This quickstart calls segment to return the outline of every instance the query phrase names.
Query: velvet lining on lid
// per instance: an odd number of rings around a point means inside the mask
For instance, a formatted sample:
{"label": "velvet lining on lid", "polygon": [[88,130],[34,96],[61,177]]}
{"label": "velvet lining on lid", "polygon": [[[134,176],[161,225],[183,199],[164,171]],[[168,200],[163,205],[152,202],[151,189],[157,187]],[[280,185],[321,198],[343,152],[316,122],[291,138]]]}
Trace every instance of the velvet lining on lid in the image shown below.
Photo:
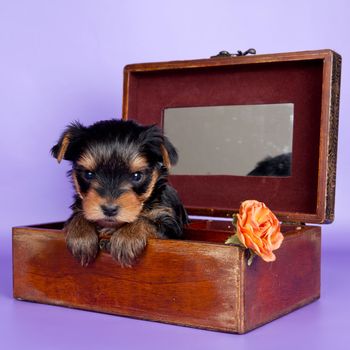
{"label": "velvet lining on lid", "polygon": [[161,127],[164,108],[257,104],[294,103],[293,147],[292,156],[292,175],[288,177],[220,176],[206,176],[174,175],[170,177],[170,181],[177,190],[182,200],[187,208],[210,208],[216,210],[237,210],[241,202],[247,199],[254,199],[265,202],[268,207],[275,211],[284,212],[297,212],[311,214],[316,213],[320,132],[320,121],[322,97],[323,59],[312,60],[258,63],[239,65],[215,66],[142,71],[132,72],[129,79],[127,118],[143,124],[157,124]]}

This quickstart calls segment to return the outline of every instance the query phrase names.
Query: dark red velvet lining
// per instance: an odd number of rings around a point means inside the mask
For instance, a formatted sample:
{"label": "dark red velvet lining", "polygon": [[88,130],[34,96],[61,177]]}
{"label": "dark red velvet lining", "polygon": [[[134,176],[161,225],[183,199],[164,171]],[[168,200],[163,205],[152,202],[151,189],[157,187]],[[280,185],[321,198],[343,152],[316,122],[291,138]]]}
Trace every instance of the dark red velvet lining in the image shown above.
{"label": "dark red velvet lining", "polygon": [[255,199],[263,201],[273,210],[287,212],[296,212],[312,214],[316,212],[320,126],[323,68],[323,61],[319,59],[305,61],[277,62],[218,67],[192,68],[132,73],[129,85],[128,118],[143,124],[161,124],[163,108],[176,107],[288,103],[294,103],[294,118],[292,176],[286,178],[227,176],[171,176],[171,182],[178,191],[186,207],[223,209],[222,210],[237,209],[242,201],[248,199]]}

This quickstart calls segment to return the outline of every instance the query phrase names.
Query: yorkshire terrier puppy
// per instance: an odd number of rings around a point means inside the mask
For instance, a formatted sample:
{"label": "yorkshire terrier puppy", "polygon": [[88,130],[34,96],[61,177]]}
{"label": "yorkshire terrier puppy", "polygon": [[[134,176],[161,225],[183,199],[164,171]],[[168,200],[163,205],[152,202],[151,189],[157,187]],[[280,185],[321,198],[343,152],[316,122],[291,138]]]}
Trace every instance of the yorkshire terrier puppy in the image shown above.
{"label": "yorkshire terrier puppy", "polygon": [[63,159],[70,161],[73,166],[69,173],[76,191],[75,200],[72,207],[73,213],[64,226],[67,246],[73,255],[84,267],[95,260],[99,250],[99,235],[109,235],[108,252],[123,266],[131,266],[142,253],[147,243],[147,239],[151,237],[176,239],[181,237],[184,225],[188,222],[187,214],[176,192],[167,182],[167,177],[170,167],[176,164],[178,156],[174,147],[157,126],[141,126],[132,121],[107,120],[98,122],[88,127],[76,122],[68,126],[61,136],[57,144],[51,149],[51,153],[59,162]]}

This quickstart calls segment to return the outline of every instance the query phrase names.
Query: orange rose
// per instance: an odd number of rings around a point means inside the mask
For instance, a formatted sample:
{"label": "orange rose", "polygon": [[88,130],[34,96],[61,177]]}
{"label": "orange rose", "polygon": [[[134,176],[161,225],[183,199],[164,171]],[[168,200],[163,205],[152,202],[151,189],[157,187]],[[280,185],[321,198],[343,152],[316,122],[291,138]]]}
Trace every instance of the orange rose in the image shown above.
{"label": "orange rose", "polygon": [[284,238],[280,230],[280,223],[274,214],[268,209],[264,203],[253,200],[246,200],[241,204],[239,212],[237,216],[237,234],[239,239],[245,247],[251,249],[265,261],[270,262],[275,260],[276,258],[272,251],[280,247]]}

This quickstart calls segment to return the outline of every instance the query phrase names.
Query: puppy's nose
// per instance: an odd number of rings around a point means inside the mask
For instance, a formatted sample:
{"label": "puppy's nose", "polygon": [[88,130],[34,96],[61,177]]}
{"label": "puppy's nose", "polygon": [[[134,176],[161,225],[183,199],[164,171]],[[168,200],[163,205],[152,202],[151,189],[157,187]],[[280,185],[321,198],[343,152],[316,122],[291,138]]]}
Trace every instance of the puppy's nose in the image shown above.
{"label": "puppy's nose", "polygon": [[101,205],[101,208],[104,214],[104,215],[109,216],[115,216],[117,213],[119,208],[117,207],[119,206],[111,205]]}

